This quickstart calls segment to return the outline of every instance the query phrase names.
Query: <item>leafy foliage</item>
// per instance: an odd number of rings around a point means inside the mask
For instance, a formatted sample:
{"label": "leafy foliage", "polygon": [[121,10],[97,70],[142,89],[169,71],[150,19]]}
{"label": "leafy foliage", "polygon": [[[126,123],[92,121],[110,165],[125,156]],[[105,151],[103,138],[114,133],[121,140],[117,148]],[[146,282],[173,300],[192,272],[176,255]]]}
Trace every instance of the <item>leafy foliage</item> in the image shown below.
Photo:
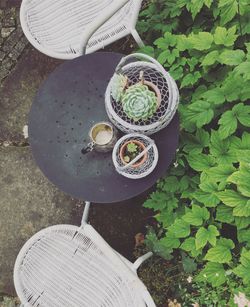
{"label": "leafy foliage", "polygon": [[250,281],[249,277],[250,263],[250,106],[250,43],[246,43],[250,32],[249,19],[250,7],[248,0],[227,0],[211,1],[181,0],[163,1],[159,0],[156,2],[152,1],[142,13],[139,28],[144,33],[149,44],[140,50],[155,57],[169,72],[179,85],[181,100],[179,111],[181,122],[181,141],[174,165],[170,170],[168,176],[158,183],[157,189],[144,204],[156,212],[155,217],[162,227],[161,239],[155,238],[155,244],[161,244],[169,260],[171,255],[184,253],[197,264],[200,271],[197,275],[197,282],[209,283],[213,288],[228,284],[233,275],[238,283],[249,297],[250,293]]}

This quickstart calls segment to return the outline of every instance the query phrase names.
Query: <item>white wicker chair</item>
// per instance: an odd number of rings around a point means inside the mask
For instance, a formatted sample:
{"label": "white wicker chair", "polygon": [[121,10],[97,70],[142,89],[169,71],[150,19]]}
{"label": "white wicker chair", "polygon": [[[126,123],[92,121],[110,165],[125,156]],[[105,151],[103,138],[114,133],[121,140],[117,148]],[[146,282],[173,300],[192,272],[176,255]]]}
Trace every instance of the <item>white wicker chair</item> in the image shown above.
{"label": "white wicker chair", "polygon": [[21,26],[27,38],[34,47],[43,53],[54,58],[65,59],[71,59],[79,56],[85,53],[91,53],[131,33],[139,46],[143,46],[143,43],[135,28],[142,0],[23,0],[21,5],[20,14]]}
{"label": "white wicker chair", "polygon": [[144,285],[137,276],[136,271],[140,264],[153,254],[149,253],[141,257],[133,264],[112,249],[87,221],[89,206],[88,201],[85,207],[81,227],[70,225],[60,225],[52,226],[40,231],[27,241],[21,250],[16,260],[14,271],[14,282],[17,293],[23,305],[21,306],[60,307],[155,307],[153,300]]}

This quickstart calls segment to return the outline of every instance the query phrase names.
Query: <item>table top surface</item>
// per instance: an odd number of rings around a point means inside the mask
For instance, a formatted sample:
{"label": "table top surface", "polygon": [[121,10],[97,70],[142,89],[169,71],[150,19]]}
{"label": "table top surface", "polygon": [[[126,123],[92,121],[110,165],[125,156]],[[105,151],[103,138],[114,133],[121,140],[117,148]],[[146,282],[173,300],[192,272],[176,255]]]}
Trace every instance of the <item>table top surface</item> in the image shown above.
{"label": "table top surface", "polygon": [[105,108],[104,98],[107,85],[118,63],[123,55],[110,52],[98,52],[86,55],[64,63],[55,70],[41,86],[34,100],[29,117],[29,139],[34,157],[38,165],[49,180],[66,193],[77,198],[98,203],[108,203],[126,200],[142,193],[152,186],[166,171],[174,157],[178,145],[179,129],[179,122],[177,113],[166,128],[151,136],[155,141],[159,152],[159,161],[154,171],[146,177],[141,179],[128,179],[117,173],[112,163],[112,151],[107,153],[101,153],[94,151],[83,155],[80,150],[89,143],[89,130],[96,123],[102,121],[109,121]]}

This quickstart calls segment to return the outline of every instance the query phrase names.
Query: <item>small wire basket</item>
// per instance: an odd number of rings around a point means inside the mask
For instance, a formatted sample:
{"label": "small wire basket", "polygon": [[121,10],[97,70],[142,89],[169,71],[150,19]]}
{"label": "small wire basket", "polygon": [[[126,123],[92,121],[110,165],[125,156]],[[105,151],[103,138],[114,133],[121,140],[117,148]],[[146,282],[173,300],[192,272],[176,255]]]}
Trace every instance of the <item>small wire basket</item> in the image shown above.
{"label": "small wire basket", "polygon": [[179,92],[176,84],[172,77],[165,70],[160,63],[151,57],[140,53],[124,56],[116,68],[115,73],[124,75],[128,78],[130,85],[137,84],[140,80],[141,71],[143,74],[143,79],[156,85],[160,92],[161,96],[161,102],[156,111],[151,118],[145,120],[141,119],[136,121],[127,116],[123,109],[122,103],[115,100],[111,95],[112,81],[112,77],[106,90],[105,97],[105,107],[110,120],[116,127],[125,133],[141,133],[146,135],[150,135],[159,131],[168,125],[172,119],[177,109],[179,101]]}
{"label": "small wire basket", "polygon": [[[155,168],[157,164],[158,160],[158,151],[157,147],[152,139],[147,136],[140,134],[136,133],[132,133],[124,136],[118,140],[114,147],[112,155],[113,163],[117,172],[122,175],[128,178],[133,179],[139,179],[145,177],[151,173]],[[120,152],[125,143],[136,141],[143,144],[144,150],[130,162],[125,164],[122,160]],[[135,167],[139,160],[144,161],[140,165]]]}

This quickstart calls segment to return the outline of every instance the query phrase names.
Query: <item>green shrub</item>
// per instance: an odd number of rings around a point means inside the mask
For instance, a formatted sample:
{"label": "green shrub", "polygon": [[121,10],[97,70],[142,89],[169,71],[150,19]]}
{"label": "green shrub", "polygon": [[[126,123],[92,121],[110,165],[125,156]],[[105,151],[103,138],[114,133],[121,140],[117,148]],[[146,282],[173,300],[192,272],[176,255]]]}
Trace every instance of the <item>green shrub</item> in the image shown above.
{"label": "green shrub", "polygon": [[[152,2],[142,13],[142,20],[138,27],[147,33],[148,44],[152,38],[153,43],[140,50],[154,56],[170,73],[177,80],[180,90],[181,104],[179,108],[181,123],[181,141],[175,164],[170,170],[168,176],[158,183],[157,189],[145,203],[145,207],[153,209],[156,213],[155,217],[162,226],[163,234],[159,238],[148,236],[152,248],[167,259],[171,259],[174,253],[184,253],[194,262],[193,271],[196,283],[205,283],[217,288],[227,284],[231,278],[237,279],[237,288],[250,296],[250,141],[250,43],[247,43],[250,27],[248,22],[250,9],[249,1],[224,0],[214,1],[179,0]],[[199,273],[196,269],[197,264]]]}

